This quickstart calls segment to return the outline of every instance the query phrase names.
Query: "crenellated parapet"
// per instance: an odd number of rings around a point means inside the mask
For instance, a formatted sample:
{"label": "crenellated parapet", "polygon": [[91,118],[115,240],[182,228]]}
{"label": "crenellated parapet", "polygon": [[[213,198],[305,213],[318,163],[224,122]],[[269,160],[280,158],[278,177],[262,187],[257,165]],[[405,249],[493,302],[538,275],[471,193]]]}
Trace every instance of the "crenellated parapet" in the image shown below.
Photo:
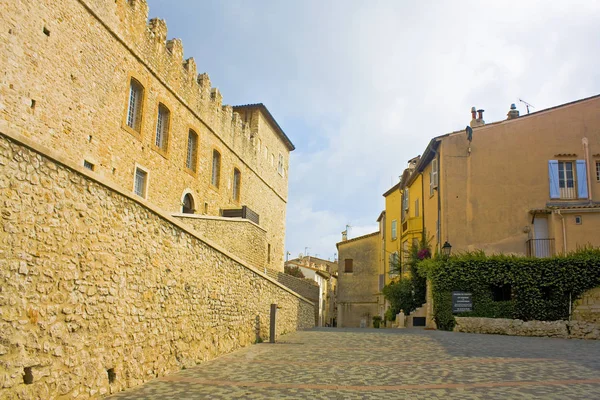
{"label": "crenellated parapet", "polygon": [[[104,0],[79,0],[97,16],[116,35],[121,39],[124,43],[173,94],[196,114],[216,134],[224,140],[230,139],[230,144],[242,145],[245,149],[254,147],[249,128],[229,105],[223,105],[223,97],[218,88],[212,86],[208,73],[198,73],[196,61],[192,58],[184,59],[184,48],[181,39],[168,39],[168,31],[167,24],[163,19],[157,18],[148,19],[148,5],[146,0],[117,0],[116,2]],[[247,151],[250,155],[254,156],[255,151]]]}

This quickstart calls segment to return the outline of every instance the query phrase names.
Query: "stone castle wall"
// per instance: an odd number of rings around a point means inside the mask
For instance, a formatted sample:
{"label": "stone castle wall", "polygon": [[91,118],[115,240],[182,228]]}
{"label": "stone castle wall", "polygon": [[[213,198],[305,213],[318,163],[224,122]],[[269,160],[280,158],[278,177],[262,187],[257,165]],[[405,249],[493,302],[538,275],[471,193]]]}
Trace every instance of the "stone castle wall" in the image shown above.
{"label": "stone castle wall", "polygon": [[[23,0],[0,2],[0,64],[4,73],[0,82],[0,131],[14,130],[45,146],[56,150],[76,164],[83,165],[84,160],[93,163],[96,174],[128,191],[132,191],[136,165],[145,168],[149,174],[147,200],[169,213],[181,212],[182,193],[191,192],[200,213],[218,216],[221,209],[248,206],[260,215],[260,224],[273,251],[269,268],[283,270],[287,175],[278,173],[277,165],[280,152],[284,159],[284,169],[288,168],[290,146],[258,108],[235,108],[223,104],[219,89],[212,88],[208,74],[198,74],[194,58],[183,59],[183,47],[180,39],[167,40],[167,23],[158,19],[148,20],[148,7],[144,0]],[[126,123],[130,81],[133,77],[145,87],[140,132],[133,131]],[[171,112],[167,151],[161,151],[154,145],[158,104],[163,103]],[[197,172],[191,172],[185,167],[188,132],[192,128],[199,136]],[[221,153],[221,183],[218,188],[210,184],[213,149]],[[239,202],[232,199],[233,168],[241,171],[241,197]]]}
{"label": "stone castle wall", "polygon": [[[267,243],[265,230],[247,219],[237,218],[209,217],[189,214],[179,214],[173,216],[182,222],[189,225],[200,234],[206,238],[226,249],[231,253],[239,257],[248,264],[257,268],[260,270],[267,262],[268,243]],[[297,292],[305,297],[303,293]]]}
{"label": "stone castle wall", "polygon": [[285,273],[271,270],[267,270],[266,273],[273,279],[314,303],[314,322],[318,327],[319,305],[319,285],[314,281],[295,277]]}
{"label": "stone castle wall", "polygon": [[59,153],[45,148],[15,132],[0,133],[0,198],[2,203],[0,238],[0,385],[3,398],[88,398],[117,392],[255,342],[257,326],[262,338],[268,338],[269,309],[271,303],[279,304],[277,335],[314,326],[314,305],[196,234],[152,204],[125,192],[96,174],[73,164]]}

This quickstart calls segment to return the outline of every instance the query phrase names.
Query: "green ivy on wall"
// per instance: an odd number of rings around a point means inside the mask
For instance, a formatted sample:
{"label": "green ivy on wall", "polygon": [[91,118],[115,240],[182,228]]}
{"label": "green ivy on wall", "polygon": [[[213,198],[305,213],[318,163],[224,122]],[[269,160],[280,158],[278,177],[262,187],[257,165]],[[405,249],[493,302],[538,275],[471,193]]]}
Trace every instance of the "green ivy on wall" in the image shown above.
{"label": "green ivy on wall", "polygon": [[550,258],[532,258],[502,255],[487,256],[482,252],[466,253],[444,259],[439,258],[424,260],[418,264],[418,273],[431,281],[434,306],[434,318],[439,329],[450,330],[455,326],[455,320],[452,311],[452,291],[464,291],[472,293],[473,311],[459,314],[462,316],[500,318],[511,318],[525,320],[543,320],[547,321],[568,319],[570,303],[574,301],[586,291],[600,285],[600,249],[587,248],[567,255]]}

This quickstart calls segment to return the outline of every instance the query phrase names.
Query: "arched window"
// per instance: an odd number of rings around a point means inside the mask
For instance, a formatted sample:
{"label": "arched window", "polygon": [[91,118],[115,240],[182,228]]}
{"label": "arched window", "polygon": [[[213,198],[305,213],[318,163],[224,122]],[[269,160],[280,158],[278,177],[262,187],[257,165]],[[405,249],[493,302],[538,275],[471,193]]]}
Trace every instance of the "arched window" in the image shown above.
{"label": "arched window", "polygon": [[189,192],[184,196],[183,200],[182,211],[184,213],[193,214],[195,210],[194,207],[194,201],[192,196]]}

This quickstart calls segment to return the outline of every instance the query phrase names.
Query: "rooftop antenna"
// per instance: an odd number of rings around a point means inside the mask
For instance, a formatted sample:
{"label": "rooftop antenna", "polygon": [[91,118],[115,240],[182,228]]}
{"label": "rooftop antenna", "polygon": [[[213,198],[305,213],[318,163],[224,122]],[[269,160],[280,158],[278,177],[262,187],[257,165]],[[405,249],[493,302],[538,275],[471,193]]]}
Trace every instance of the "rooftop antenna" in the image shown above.
{"label": "rooftop antenna", "polygon": [[531,113],[530,112],[530,107],[535,108],[536,108],[536,107],[525,101],[519,98],[518,100],[526,105],[527,114]]}

